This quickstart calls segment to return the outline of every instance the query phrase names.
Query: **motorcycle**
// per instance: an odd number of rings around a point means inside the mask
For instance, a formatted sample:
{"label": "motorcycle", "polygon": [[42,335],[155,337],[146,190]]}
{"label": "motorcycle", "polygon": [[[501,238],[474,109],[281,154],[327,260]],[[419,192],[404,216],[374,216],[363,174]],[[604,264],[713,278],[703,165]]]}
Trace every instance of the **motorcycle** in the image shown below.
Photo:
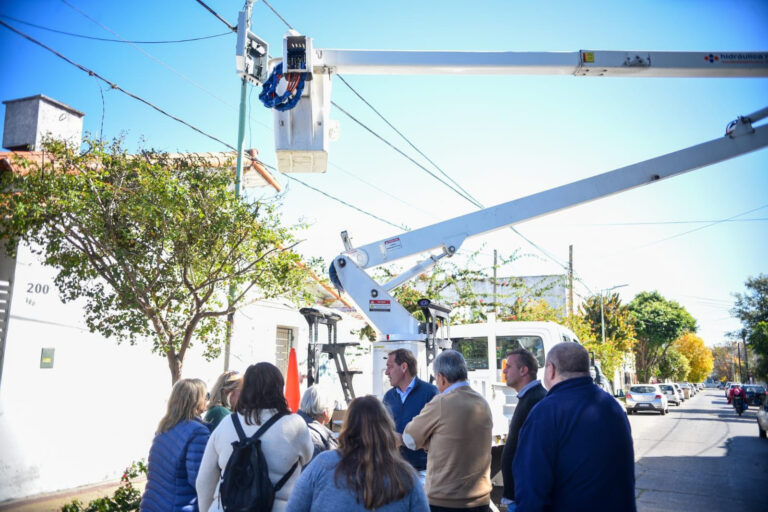
{"label": "motorcycle", "polygon": [[734,396],[733,399],[733,406],[734,408],[737,412],[739,416],[741,416],[745,408],[745,400],[743,396]]}

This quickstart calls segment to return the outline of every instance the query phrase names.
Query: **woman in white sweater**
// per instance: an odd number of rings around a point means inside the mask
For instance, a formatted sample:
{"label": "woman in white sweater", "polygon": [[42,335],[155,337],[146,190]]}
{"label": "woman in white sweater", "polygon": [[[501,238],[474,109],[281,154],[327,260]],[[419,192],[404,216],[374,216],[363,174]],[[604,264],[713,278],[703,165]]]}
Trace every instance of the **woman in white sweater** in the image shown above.
{"label": "woman in white sweater", "polygon": [[203,456],[196,483],[200,512],[217,512],[222,510],[219,495],[219,486],[224,469],[232,452],[232,443],[239,439],[232,418],[237,415],[247,438],[251,436],[275,414],[287,414],[275,422],[261,437],[261,447],[269,469],[270,480],[275,484],[288,473],[298,460],[298,465],[282,488],[276,494],[272,512],[283,512],[292,489],[301,471],[301,467],[311,460],[313,453],[313,445],[305,421],[297,415],[291,414],[283,393],[284,381],[279,369],[270,363],[262,362],[248,368],[243,379],[242,390],[234,414],[221,421],[210,437]]}

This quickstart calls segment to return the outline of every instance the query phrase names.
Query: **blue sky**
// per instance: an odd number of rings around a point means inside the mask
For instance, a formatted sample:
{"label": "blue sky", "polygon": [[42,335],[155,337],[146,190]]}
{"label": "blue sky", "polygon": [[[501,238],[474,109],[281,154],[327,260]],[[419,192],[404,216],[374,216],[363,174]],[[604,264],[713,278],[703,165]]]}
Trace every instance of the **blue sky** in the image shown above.
{"label": "blue sky", "polygon": [[[345,79],[439,166],[487,207],[721,136],[727,122],[768,105],[768,79],[703,79],[450,76],[349,76]],[[709,345],[723,340],[723,333],[739,326],[728,314],[733,292],[742,291],[745,279],[768,270],[768,150],[519,225],[519,230],[560,262],[568,261],[568,245],[573,244],[576,273],[586,285],[576,289],[581,294],[623,283],[622,298],[629,301],[639,291],[655,289],[684,305],[699,320],[699,333]],[[314,38],[315,48],[550,51],[607,50],[768,51],[768,3],[756,1],[537,2],[275,1],[269,2],[297,30]],[[80,39],[25,25],[7,17],[62,31],[98,37],[149,40],[180,39],[226,33],[225,26],[193,0],[114,2],[83,0],[1,0],[3,20],[127,90],[235,146],[240,85],[234,70],[234,34],[177,45],[138,45],[146,54],[131,45]],[[43,93],[86,113],[84,129],[98,136],[103,127],[104,138],[123,134],[130,150],[143,145],[169,151],[221,151],[227,149],[105,85],[39,47],[0,27],[0,50],[5,78],[0,82],[0,101]],[[341,138],[331,146],[331,168],[324,174],[298,176],[302,180],[397,225],[418,227],[474,210],[470,204],[374,138],[339,111],[330,115],[341,122]],[[311,227],[301,235],[303,254],[329,259],[343,250],[338,234],[346,228],[358,246],[396,234],[399,230],[281,177],[288,186],[283,201],[285,222],[308,221]],[[506,229],[465,243],[465,250],[480,249],[488,264],[494,248],[505,254],[518,248],[535,256],[521,258],[504,271],[517,274],[562,273],[561,266]],[[274,163],[272,115],[257,102],[258,90],[249,92],[250,113],[245,146],[258,148],[264,161]],[[332,100],[404,150],[407,145],[337,79]],[[252,29],[278,53],[287,26],[260,1],[253,8]],[[206,3],[234,25],[241,2],[211,0]],[[753,210],[735,220],[708,226],[700,222],[726,219]],[[266,188],[252,194],[271,196]]]}

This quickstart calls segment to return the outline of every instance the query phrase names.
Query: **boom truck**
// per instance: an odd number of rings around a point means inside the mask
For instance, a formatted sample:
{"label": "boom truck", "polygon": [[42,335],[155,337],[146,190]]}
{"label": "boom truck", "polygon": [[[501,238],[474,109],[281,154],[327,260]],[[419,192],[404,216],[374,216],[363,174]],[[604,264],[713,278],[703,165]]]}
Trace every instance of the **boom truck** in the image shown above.
{"label": "boom truck", "polygon": [[[768,52],[685,52],[580,50],[575,52],[504,52],[351,50],[314,48],[313,39],[292,30],[283,37],[282,58],[269,59],[268,44],[249,31],[250,1],[238,22],[237,69],[241,76],[256,85],[264,85],[260,98],[274,110],[275,145],[279,172],[326,172],[330,142],[338,137],[339,125],[330,119],[332,77],[336,74],[460,74],[571,75],[578,77],[768,77]],[[387,353],[399,347],[409,348],[418,356],[420,377],[430,379],[430,364],[441,350],[453,345],[448,321],[451,309],[423,298],[419,304],[426,320],[420,323],[391,294],[397,287],[433,266],[442,258],[454,256],[466,239],[678,175],[752,152],[768,145],[768,125],[754,126],[768,116],[768,107],[728,122],[724,136],[664,155],[481,210],[355,247],[345,230],[341,235],[344,251],[333,259],[328,272],[335,286],[349,295],[359,311],[379,333],[373,349],[373,392],[381,397],[386,389],[383,372]],[[563,327],[542,322],[517,328],[490,321],[488,325],[456,326],[456,341],[480,337],[488,339],[486,375],[471,382],[490,401],[494,382],[498,380],[497,345],[535,341],[532,347],[542,364],[545,351],[557,341],[578,341],[575,335]],[[377,283],[366,271],[377,266],[425,253],[429,256],[387,283]],[[495,433],[506,432],[506,422],[494,428]]]}

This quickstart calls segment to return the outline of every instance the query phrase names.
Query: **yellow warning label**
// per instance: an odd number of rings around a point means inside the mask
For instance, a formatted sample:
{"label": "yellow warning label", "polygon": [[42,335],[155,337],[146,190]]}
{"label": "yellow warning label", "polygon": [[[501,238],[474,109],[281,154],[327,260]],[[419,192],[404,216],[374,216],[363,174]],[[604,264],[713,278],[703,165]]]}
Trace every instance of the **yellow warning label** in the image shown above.
{"label": "yellow warning label", "polygon": [[594,52],[583,52],[583,62],[588,63],[594,63]]}

